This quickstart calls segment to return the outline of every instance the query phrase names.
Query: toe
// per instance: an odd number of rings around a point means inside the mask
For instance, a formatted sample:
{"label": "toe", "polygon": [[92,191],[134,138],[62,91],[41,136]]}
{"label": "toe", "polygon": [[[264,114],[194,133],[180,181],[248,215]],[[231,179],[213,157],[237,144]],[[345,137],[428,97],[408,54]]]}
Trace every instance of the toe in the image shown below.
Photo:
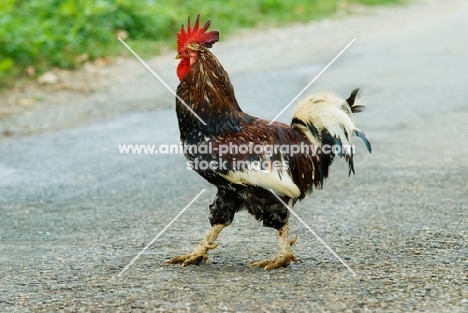
{"label": "toe", "polygon": [[264,267],[271,263],[273,261],[269,260],[265,260],[261,261],[258,261],[253,263],[252,265],[255,266],[260,267]]}
{"label": "toe", "polygon": [[182,263],[187,259],[187,255],[179,255],[181,256],[177,256],[166,261],[164,262],[167,264],[178,264]]}
{"label": "toe", "polygon": [[194,264],[196,264],[200,263],[204,259],[203,255],[192,255],[183,262],[182,265],[184,267]]}
{"label": "toe", "polygon": [[291,262],[291,258],[285,257],[278,257],[269,264],[265,266],[265,269],[269,270],[270,269],[276,269],[282,267],[288,267]]}
{"label": "toe", "polygon": [[270,260],[265,260],[253,263],[252,265],[254,266],[263,267],[267,270],[280,268],[281,267],[287,267],[290,265],[291,261],[297,262],[297,258],[293,255],[282,255]]}
{"label": "toe", "polygon": [[298,237],[296,234],[294,238],[290,240],[290,246],[293,246],[296,242],[298,238]]}

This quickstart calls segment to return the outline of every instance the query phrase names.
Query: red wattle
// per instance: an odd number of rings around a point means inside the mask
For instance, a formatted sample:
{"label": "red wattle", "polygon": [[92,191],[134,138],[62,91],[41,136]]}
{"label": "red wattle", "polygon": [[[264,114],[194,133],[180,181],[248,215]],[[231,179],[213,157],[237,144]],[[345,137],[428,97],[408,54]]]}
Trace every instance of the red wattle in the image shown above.
{"label": "red wattle", "polygon": [[182,58],[177,68],[177,75],[180,81],[182,81],[185,76],[186,76],[190,69],[190,60],[188,59]]}

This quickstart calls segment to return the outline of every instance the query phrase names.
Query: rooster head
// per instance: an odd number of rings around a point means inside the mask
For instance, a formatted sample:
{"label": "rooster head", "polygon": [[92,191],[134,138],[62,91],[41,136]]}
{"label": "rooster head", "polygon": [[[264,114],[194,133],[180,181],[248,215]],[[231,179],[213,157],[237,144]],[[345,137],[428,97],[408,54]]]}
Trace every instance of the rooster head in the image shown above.
{"label": "rooster head", "polygon": [[210,26],[211,22],[209,19],[200,29],[199,24],[199,19],[200,15],[198,15],[193,29],[190,22],[190,17],[188,17],[187,30],[185,30],[184,25],[181,26],[181,30],[177,34],[178,53],[175,59],[181,59],[181,60],[177,68],[177,74],[180,80],[184,78],[190,69],[190,67],[195,61],[197,57],[197,46],[202,46],[210,49],[219,39],[219,32],[215,31],[205,32]]}

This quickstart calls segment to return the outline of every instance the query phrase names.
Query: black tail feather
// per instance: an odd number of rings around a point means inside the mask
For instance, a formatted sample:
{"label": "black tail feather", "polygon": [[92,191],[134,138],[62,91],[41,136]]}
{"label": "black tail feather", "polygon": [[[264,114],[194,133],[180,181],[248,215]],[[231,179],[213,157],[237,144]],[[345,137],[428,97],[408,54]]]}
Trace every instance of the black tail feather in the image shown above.
{"label": "black tail feather", "polygon": [[367,149],[369,152],[370,154],[372,151],[371,145],[370,143],[367,139],[364,133],[363,132],[355,131],[354,130],[354,134],[361,138],[365,144]]}
{"label": "black tail feather", "polygon": [[355,175],[355,171],[354,166],[353,156],[351,155],[348,160],[348,165],[349,171],[348,176],[350,176],[352,172],[353,175]]}
{"label": "black tail feather", "polygon": [[364,111],[366,106],[354,104],[356,99],[358,94],[359,94],[360,88],[357,88],[352,91],[350,96],[349,97],[346,101],[351,109],[352,113],[359,113]]}

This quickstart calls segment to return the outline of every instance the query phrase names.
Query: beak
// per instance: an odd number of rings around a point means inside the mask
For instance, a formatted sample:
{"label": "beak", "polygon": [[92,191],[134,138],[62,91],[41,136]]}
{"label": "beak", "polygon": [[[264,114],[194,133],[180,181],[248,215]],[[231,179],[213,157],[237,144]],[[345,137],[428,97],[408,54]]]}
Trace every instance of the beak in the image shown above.
{"label": "beak", "polygon": [[176,59],[180,59],[181,58],[180,54],[177,54],[175,58]]}

